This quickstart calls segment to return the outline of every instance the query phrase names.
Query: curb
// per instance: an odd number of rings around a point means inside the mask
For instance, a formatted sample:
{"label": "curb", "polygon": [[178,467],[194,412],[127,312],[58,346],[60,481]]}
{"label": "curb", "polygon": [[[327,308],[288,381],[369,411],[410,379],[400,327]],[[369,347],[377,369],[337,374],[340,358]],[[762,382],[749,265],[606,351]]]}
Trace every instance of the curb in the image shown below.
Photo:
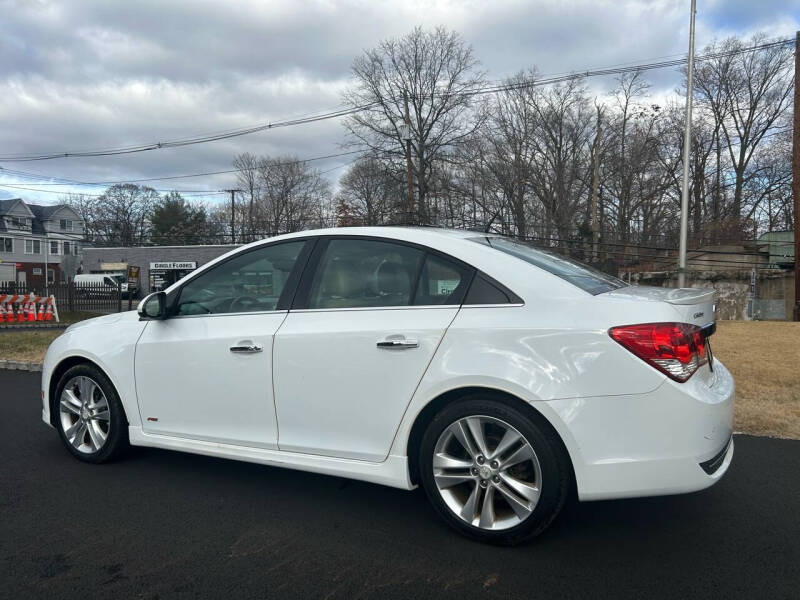
{"label": "curb", "polygon": [[36,329],[58,329],[67,327],[67,324],[61,323],[44,323],[46,324],[26,325],[15,325],[13,324],[0,326],[0,331],[7,330],[13,330],[18,331]]}
{"label": "curb", "polygon": [[41,372],[43,367],[42,363],[27,361],[20,361],[0,359],[0,370],[16,370],[37,372]]}

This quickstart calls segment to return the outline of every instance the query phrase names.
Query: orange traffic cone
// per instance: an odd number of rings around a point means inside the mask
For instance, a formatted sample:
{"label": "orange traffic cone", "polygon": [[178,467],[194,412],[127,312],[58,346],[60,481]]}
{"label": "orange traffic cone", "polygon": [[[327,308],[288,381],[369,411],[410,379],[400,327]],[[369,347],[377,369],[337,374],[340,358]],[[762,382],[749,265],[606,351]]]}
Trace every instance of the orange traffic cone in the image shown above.
{"label": "orange traffic cone", "polygon": [[36,322],[36,312],[35,303],[30,301],[27,306],[26,317],[28,322]]}
{"label": "orange traffic cone", "polygon": [[37,321],[44,321],[44,304],[40,304],[39,307],[36,318]]}
{"label": "orange traffic cone", "polygon": [[0,304],[0,323],[4,323],[5,321],[5,315],[6,313],[5,304]]}
{"label": "orange traffic cone", "polygon": [[17,322],[22,323],[24,323],[26,319],[25,316],[24,306],[21,302],[17,304],[17,313],[16,318]]}
{"label": "orange traffic cone", "polygon": [[13,308],[13,302],[8,304],[7,305],[6,313],[5,317],[6,323],[13,323],[15,319]]}
{"label": "orange traffic cone", "polygon": [[44,316],[44,320],[47,321],[52,321],[53,319],[53,314],[52,305],[50,301],[48,301],[47,304],[47,308]]}

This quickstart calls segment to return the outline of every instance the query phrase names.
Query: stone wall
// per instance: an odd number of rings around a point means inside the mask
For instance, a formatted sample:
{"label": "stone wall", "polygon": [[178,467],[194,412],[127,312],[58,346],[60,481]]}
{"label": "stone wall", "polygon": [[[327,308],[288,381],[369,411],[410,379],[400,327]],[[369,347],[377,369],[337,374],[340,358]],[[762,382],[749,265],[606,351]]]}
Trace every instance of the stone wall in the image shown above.
{"label": "stone wall", "polygon": [[[746,270],[726,271],[704,271],[687,273],[687,286],[697,288],[714,288],[717,293],[717,319],[725,320],[729,319],[744,320],[754,319],[767,320],[791,320],[794,301],[794,275],[791,270],[775,269],[760,269],[756,271],[755,300],[751,315],[749,310],[749,299],[751,272]],[[656,272],[630,273],[631,282],[642,284],[662,287],[677,287],[677,271],[662,271]]]}

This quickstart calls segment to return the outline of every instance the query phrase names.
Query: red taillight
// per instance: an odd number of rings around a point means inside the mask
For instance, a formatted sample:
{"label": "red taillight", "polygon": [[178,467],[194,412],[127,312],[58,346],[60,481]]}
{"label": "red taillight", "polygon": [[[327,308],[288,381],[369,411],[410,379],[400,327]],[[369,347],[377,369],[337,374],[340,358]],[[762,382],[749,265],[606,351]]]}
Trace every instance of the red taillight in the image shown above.
{"label": "red taillight", "polygon": [[609,333],[612,338],[640,358],[678,382],[686,382],[699,367],[707,362],[705,336],[699,326],[682,323],[648,323],[610,328]]}

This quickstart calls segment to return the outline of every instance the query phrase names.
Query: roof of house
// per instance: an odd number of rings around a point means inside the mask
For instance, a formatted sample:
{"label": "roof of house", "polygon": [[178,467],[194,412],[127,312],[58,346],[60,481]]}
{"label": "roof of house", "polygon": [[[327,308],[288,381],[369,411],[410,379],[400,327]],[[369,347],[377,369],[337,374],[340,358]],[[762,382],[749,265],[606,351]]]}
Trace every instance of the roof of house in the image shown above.
{"label": "roof of house", "polygon": [[9,210],[21,199],[17,198],[11,198],[9,199],[0,199],[0,214],[7,212]]}

